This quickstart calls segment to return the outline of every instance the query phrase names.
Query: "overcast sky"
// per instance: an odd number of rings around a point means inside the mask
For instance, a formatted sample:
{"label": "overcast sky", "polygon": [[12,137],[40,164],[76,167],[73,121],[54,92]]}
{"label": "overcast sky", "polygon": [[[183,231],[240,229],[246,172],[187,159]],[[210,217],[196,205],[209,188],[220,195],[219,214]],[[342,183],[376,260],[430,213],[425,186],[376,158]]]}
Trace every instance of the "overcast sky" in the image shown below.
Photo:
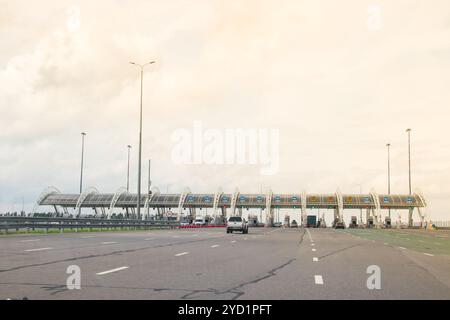
{"label": "overcast sky", "polygon": [[[437,220],[450,220],[450,147],[448,128],[450,110],[450,2],[446,0],[412,0],[366,1],[362,0],[222,1],[207,0],[163,1],[0,1],[0,211],[20,210],[23,196],[27,211],[44,188],[53,184],[63,192],[76,193],[79,187],[81,132],[87,131],[84,186],[95,186],[102,192],[113,192],[126,184],[127,145],[132,144],[131,187],[136,192],[139,107],[139,71],[129,61],[144,62],[155,59],[157,63],[146,68],[144,81],[143,160],[145,174],[147,159],[152,158],[152,183],[163,191],[179,192],[187,185],[194,192],[214,192],[219,187],[230,193],[237,187],[243,192],[259,192],[261,184],[279,193],[296,192],[333,193],[338,186],[343,193],[359,193],[360,184],[365,191],[387,192],[387,160],[386,143],[391,142],[392,193],[408,193],[407,127],[412,128],[412,186],[422,190],[430,204],[427,213]],[[174,132],[181,129],[192,130],[197,120],[207,129],[227,130],[239,127],[279,131],[279,170],[273,175],[262,175],[258,164],[215,165],[175,163],[172,158]]]}

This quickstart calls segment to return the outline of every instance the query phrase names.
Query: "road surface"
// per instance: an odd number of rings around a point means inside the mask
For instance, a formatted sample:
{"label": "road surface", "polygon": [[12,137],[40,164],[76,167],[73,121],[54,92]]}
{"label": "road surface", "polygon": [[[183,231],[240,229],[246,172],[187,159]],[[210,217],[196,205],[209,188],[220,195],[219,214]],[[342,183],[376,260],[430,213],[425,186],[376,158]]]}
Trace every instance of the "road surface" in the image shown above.
{"label": "road surface", "polygon": [[[450,299],[450,241],[449,232],[428,234],[402,230],[350,230],[316,229],[250,228],[248,234],[227,234],[223,228],[196,229],[54,234],[42,235],[12,235],[0,237],[0,299],[121,299],[343,299]],[[72,265],[79,266],[81,274],[80,281],[81,289],[69,290],[66,283],[68,277],[67,268]],[[368,266],[379,266],[381,289],[368,289],[367,282],[371,274],[367,273]]]}

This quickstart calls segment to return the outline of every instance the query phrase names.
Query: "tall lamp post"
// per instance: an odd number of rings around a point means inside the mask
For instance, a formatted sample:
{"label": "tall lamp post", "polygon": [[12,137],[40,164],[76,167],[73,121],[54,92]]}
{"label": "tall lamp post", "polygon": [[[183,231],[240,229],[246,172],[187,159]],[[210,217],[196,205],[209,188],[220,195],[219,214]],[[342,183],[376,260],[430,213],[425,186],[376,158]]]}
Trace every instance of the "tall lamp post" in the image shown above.
{"label": "tall lamp post", "polygon": [[[360,222],[361,226],[363,224],[362,217],[362,208],[360,208]],[[360,195],[362,195],[362,186],[360,183],[359,186]]]}
{"label": "tall lamp post", "polygon": [[[151,171],[150,173],[151,167],[151,159],[149,159],[148,164],[148,188],[147,192],[148,202],[149,203],[151,195]],[[150,207],[148,204],[147,209],[147,217],[149,220],[150,214]]]}
{"label": "tall lamp post", "polygon": [[84,142],[86,134],[87,133],[83,132],[81,133],[82,139],[81,157],[81,166],[80,183],[80,194],[82,193],[83,175],[84,156]]}
{"label": "tall lamp post", "polygon": [[[79,189],[80,193],[80,197],[82,193],[83,179],[83,174],[84,156],[84,142],[86,134],[85,132],[81,132],[82,141],[81,152],[81,166],[80,183],[80,187]],[[80,205],[78,212],[78,216],[80,216],[81,212],[81,207]]]}
{"label": "tall lamp post", "polygon": [[130,151],[132,147],[133,146],[129,145],[127,147],[128,151],[127,156],[128,161],[127,162],[127,192],[129,192],[129,182],[130,166]]}
{"label": "tall lamp post", "polygon": [[[391,144],[389,143],[386,144],[388,156],[388,195],[392,194],[391,193],[390,184],[390,150]],[[390,219],[391,217],[391,209],[389,208],[388,211],[388,215]]]}
{"label": "tall lamp post", "polygon": [[[408,135],[408,155],[409,181],[409,195],[413,194],[412,193],[411,180],[411,131],[413,131],[409,128],[405,130]],[[412,208],[410,208],[409,211],[408,222],[408,224],[411,228],[412,224]]]}
{"label": "tall lamp post", "polygon": [[129,63],[139,67],[140,71],[140,78],[141,82],[140,91],[140,111],[139,134],[139,145],[138,166],[138,176],[137,199],[137,218],[140,219],[141,217],[140,213],[141,201],[141,164],[142,142],[142,108],[143,86],[143,71],[145,66],[155,63],[155,61],[150,61],[150,62],[143,64],[138,64],[134,62]]}

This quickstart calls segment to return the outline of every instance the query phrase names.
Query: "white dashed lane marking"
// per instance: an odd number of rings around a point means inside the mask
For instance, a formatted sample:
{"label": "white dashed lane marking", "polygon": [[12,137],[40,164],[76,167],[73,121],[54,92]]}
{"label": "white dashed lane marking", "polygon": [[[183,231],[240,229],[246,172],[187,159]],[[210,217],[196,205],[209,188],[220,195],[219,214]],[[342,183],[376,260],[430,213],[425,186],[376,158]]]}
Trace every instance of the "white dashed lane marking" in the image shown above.
{"label": "white dashed lane marking", "polygon": [[176,256],[180,256],[189,254],[189,252],[184,252],[180,253],[174,255]]}
{"label": "white dashed lane marking", "polygon": [[315,284],[319,285],[323,285],[324,284],[323,279],[324,278],[320,275],[316,275],[314,276],[315,282]]}
{"label": "white dashed lane marking", "polygon": [[314,248],[311,250],[314,252],[317,250]]}
{"label": "white dashed lane marking", "polygon": [[317,257],[313,257],[313,262],[318,262],[318,258]]}
{"label": "white dashed lane marking", "polygon": [[220,245],[212,245],[211,248],[215,248],[219,246]]}
{"label": "white dashed lane marking", "polygon": [[103,275],[119,271],[130,268],[128,266],[124,266],[122,267],[121,267],[105,271],[97,273],[95,274],[99,275]]}
{"label": "white dashed lane marking", "polygon": [[49,247],[44,247],[46,248],[41,248],[31,249],[23,250],[26,252],[43,251],[46,250],[50,250],[53,248]]}
{"label": "white dashed lane marking", "polygon": [[429,256],[435,256],[433,254],[425,253],[423,254]]}
{"label": "white dashed lane marking", "polygon": [[21,240],[21,242],[34,242],[42,240],[40,239],[31,239],[27,240]]}
{"label": "white dashed lane marking", "polygon": [[231,242],[231,243],[235,243],[237,241],[234,240],[232,241]]}
{"label": "white dashed lane marking", "polygon": [[108,244],[115,244],[118,242],[102,242],[101,244],[105,245]]}
{"label": "white dashed lane marking", "polygon": [[153,238],[145,238],[144,240],[146,241],[153,240]]}
{"label": "white dashed lane marking", "polygon": [[407,249],[403,247],[399,247],[399,249],[405,250]]}

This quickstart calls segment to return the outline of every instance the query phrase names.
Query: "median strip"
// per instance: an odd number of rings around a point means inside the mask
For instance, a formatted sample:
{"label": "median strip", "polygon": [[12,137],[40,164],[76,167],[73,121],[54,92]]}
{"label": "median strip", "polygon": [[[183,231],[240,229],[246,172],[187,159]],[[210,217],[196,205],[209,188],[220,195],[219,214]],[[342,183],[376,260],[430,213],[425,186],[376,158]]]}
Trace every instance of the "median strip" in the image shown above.
{"label": "median strip", "polygon": [[105,271],[97,273],[95,274],[98,275],[103,275],[119,271],[130,268],[128,266],[124,266],[122,267],[121,267]]}

